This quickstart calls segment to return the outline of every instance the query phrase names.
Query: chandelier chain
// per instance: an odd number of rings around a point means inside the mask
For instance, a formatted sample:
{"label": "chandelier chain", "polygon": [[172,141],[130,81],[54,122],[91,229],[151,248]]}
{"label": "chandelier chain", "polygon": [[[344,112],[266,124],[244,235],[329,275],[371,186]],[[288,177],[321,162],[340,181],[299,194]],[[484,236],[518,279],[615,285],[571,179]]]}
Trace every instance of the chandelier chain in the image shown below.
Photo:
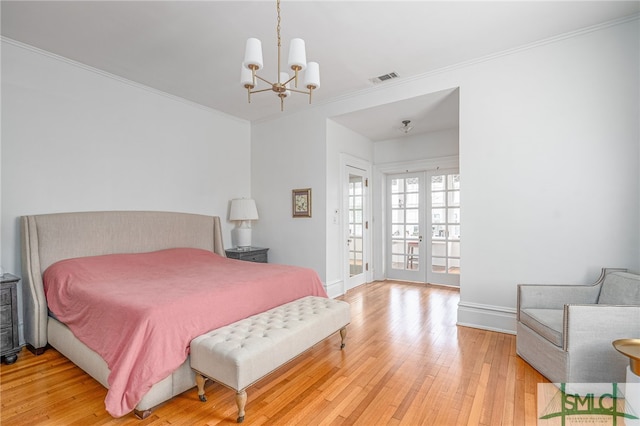
{"label": "chandelier chain", "polygon": [[[280,79],[281,65],[280,67],[281,57],[281,42],[280,25],[281,21],[280,8],[280,0],[277,0],[277,57],[277,77],[276,82],[281,83]],[[282,101],[283,103],[283,99],[281,96],[281,109],[283,109]]]}
{"label": "chandelier chain", "polygon": [[279,48],[281,45],[280,25],[281,21],[280,10],[280,0],[278,0],[277,3],[277,44]]}

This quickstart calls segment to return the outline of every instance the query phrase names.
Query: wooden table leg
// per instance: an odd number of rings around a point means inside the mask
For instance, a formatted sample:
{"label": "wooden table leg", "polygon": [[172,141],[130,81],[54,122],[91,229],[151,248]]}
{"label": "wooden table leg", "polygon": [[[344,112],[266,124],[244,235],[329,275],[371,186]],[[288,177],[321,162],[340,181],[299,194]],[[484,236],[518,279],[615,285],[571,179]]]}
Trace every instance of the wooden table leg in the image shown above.
{"label": "wooden table leg", "polygon": [[207,379],[206,377],[198,373],[195,374],[196,378],[196,383],[198,390],[198,396],[201,402],[206,402],[207,400],[205,395],[204,386]]}
{"label": "wooden table leg", "polygon": [[247,395],[245,390],[243,390],[236,393],[236,401],[238,408],[238,414],[237,423],[241,423],[244,421],[245,415],[245,407],[247,399]]}

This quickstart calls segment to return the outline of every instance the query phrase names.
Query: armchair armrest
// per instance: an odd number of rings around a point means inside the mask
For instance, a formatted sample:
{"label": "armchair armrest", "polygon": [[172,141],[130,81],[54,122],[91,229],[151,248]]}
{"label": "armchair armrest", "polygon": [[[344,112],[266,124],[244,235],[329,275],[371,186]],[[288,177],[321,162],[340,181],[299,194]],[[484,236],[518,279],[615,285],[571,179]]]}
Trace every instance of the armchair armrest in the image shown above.
{"label": "armchair armrest", "polygon": [[565,305],[564,310],[563,329],[563,349],[574,351],[578,348],[602,343],[606,349],[613,349],[612,342],[617,339],[624,338],[640,338],[640,306],[632,305],[611,305],[597,304],[595,305]]}

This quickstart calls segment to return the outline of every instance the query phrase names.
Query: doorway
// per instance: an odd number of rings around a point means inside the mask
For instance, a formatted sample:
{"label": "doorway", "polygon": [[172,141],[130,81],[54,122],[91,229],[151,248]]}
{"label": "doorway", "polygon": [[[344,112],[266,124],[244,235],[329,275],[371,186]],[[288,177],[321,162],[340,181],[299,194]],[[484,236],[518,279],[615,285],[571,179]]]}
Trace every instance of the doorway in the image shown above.
{"label": "doorway", "polygon": [[455,286],[459,286],[460,268],[460,176],[456,169],[395,174],[386,175],[386,215],[388,219],[385,232],[386,248],[386,265],[387,277],[392,279]]}

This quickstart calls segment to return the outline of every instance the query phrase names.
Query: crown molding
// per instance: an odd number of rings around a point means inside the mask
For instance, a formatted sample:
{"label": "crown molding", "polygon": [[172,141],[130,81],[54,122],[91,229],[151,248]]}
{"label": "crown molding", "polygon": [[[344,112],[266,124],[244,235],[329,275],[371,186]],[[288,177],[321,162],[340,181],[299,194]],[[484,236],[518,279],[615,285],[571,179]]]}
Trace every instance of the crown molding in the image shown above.
{"label": "crown molding", "polygon": [[250,124],[250,121],[225,113],[215,109],[189,100],[151,87],[119,76],[108,72],[82,63],[51,52],[36,47],[4,36],[0,36],[0,41],[14,46],[67,64],[119,82],[141,90],[179,102],[208,112],[224,118],[231,119],[238,122]]}
{"label": "crown molding", "polygon": [[312,108],[316,108],[358,97],[390,88],[399,87],[440,74],[465,68],[485,62],[512,55],[546,45],[555,43],[601,30],[634,21],[640,20],[640,13],[635,14],[612,20],[540,40],[490,54],[466,61],[461,62],[409,77],[390,80],[389,82],[375,85],[375,86],[342,95],[323,101],[314,104]]}

